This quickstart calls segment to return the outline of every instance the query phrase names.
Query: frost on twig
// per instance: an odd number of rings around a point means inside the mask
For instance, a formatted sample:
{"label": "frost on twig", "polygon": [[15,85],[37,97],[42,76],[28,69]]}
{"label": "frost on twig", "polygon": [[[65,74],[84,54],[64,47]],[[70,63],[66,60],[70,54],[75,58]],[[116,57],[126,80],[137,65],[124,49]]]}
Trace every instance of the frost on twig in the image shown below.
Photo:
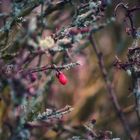
{"label": "frost on twig", "polygon": [[132,82],[133,86],[133,92],[135,96],[136,100],[136,110],[139,121],[140,121],[140,47],[135,47],[137,48],[132,48],[128,53],[128,58],[130,63],[134,62],[133,63],[133,64],[130,69],[132,77],[133,83]]}
{"label": "frost on twig", "polygon": [[46,111],[38,114],[33,120],[28,122],[27,125],[28,126],[32,127],[36,126],[40,126],[42,123],[43,122],[49,123],[50,122],[54,122],[58,120],[61,120],[62,119],[64,115],[68,114],[74,110],[74,108],[68,105],[67,104],[64,108],[57,110],[50,109],[46,109]]}
{"label": "frost on twig", "polygon": [[66,69],[67,70],[78,65],[80,65],[80,63],[78,62],[74,62],[76,63],[71,63],[58,66],[54,64],[52,65],[48,65],[44,66],[31,69],[25,70],[21,70],[20,73],[23,73],[25,75],[38,72],[42,71],[51,70],[61,70]]}
{"label": "frost on twig", "polygon": [[46,111],[42,113],[39,114],[35,120],[47,120],[55,118],[56,119],[60,119],[64,116],[63,115],[70,113],[72,110],[73,112],[74,107],[73,109],[72,107],[68,105],[63,108],[59,110],[53,111],[55,110],[50,109],[46,109]]}

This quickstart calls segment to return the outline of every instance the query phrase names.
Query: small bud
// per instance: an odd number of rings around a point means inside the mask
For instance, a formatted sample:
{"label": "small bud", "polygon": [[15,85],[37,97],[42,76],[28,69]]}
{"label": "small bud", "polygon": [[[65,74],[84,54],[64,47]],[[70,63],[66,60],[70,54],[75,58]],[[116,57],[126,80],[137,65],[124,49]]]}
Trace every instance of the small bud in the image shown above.
{"label": "small bud", "polygon": [[90,31],[90,29],[86,27],[84,28],[79,29],[81,30],[81,33],[86,33]]}
{"label": "small bud", "polygon": [[46,36],[48,37],[43,38],[45,39],[41,38],[39,40],[39,45],[42,51],[43,50],[52,48],[55,44],[55,43],[54,39],[50,36]]}
{"label": "small bud", "polygon": [[66,85],[68,80],[67,81],[67,77],[61,72],[58,72],[56,75],[56,76],[61,84],[64,85]]}
{"label": "small bud", "polygon": [[37,76],[36,73],[32,73],[31,72],[30,77],[31,82],[35,82],[37,80]]}

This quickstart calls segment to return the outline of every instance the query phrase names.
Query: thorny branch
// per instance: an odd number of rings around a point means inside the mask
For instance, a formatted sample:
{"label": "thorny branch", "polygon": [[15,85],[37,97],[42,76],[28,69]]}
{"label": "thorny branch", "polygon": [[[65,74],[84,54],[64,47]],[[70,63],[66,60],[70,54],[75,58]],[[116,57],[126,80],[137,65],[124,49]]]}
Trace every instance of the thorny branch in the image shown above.
{"label": "thorny branch", "polygon": [[125,18],[127,18],[127,16],[130,21],[131,27],[130,31],[135,43],[134,44],[131,48],[128,48],[128,53],[127,58],[128,56],[128,61],[124,63],[122,63],[117,57],[116,61],[117,59],[115,66],[119,68],[121,68],[125,70],[129,70],[131,73],[133,89],[134,97],[135,95],[136,109],[137,117],[139,121],[140,124],[140,49],[137,42],[138,42],[139,36],[139,32],[134,26],[134,24],[132,18],[132,13],[138,11],[136,10],[140,10],[140,7],[136,7],[130,8],[126,5],[124,3],[120,3],[116,6],[115,10],[115,14],[116,12],[119,7],[123,7],[125,9],[126,13]]}
{"label": "thorny branch", "polygon": [[109,95],[113,105],[120,120],[123,125],[124,128],[127,134],[131,140],[133,140],[133,138],[131,134],[131,131],[128,125],[128,122],[127,122],[125,117],[119,104],[117,100],[116,94],[108,77],[104,62],[103,58],[103,54],[102,53],[98,48],[96,44],[94,39],[93,38],[93,34],[92,30],[91,30],[89,38],[90,41],[93,49],[94,50],[96,55],[98,59],[98,63],[103,77],[106,83],[106,85],[108,92]]}

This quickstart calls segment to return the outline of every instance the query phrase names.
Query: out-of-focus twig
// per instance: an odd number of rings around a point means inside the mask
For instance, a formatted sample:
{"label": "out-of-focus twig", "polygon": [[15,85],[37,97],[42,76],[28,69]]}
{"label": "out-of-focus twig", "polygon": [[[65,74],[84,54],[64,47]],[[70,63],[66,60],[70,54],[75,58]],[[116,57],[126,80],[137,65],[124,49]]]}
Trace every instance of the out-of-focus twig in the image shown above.
{"label": "out-of-focus twig", "polygon": [[133,8],[135,9],[129,9],[129,7],[125,4],[121,2],[121,3],[118,4],[115,9],[115,15],[119,7],[122,7],[126,12],[125,19],[128,18],[130,22],[131,30],[131,34],[133,38],[136,38],[136,32],[133,21],[132,16],[132,14],[130,14],[138,9]]}

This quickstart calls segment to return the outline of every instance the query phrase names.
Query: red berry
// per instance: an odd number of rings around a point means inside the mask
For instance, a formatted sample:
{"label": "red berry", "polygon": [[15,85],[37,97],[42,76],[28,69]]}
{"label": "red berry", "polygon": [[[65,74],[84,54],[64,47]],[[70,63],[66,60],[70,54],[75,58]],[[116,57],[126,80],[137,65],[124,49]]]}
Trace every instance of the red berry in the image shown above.
{"label": "red berry", "polygon": [[58,74],[56,75],[59,81],[62,85],[66,85],[68,80],[67,81],[67,77],[61,72],[58,72],[60,73],[56,73]]}

